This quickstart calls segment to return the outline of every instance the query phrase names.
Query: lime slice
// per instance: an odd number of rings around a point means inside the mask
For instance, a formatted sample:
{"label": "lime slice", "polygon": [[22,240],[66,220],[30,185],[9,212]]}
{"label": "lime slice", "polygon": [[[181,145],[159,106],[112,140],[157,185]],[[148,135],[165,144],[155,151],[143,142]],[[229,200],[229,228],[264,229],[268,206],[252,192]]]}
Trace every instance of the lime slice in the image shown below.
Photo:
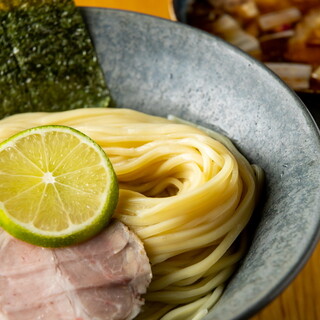
{"label": "lime slice", "polygon": [[101,147],[83,133],[69,127],[52,125],[32,128],[19,133],[0,144],[0,226],[15,237],[30,243],[46,247],[59,247],[81,242],[93,236],[106,226],[112,215],[116,206],[118,198],[118,186],[116,176],[111,163]]}

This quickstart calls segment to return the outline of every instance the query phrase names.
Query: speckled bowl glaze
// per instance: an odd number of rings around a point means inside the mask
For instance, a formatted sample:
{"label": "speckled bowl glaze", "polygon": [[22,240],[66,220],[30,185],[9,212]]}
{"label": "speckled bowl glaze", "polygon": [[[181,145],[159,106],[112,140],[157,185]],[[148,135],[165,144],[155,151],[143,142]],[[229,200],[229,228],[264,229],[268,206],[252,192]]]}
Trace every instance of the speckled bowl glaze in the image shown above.
{"label": "speckled bowl glaze", "polygon": [[87,22],[109,86],[118,107],[130,107],[147,113],[163,116],[170,114],[216,129],[230,137],[245,155],[253,162],[264,168],[267,179],[263,203],[255,213],[251,245],[248,253],[218,303],[204,319],[213,320],[246,319],[278,295],[295,276],[310,254],[319,238],[320,212],[320,139],[316,125],[305,107],[293,92],[269,71],[260,64],[240,51],[220,40],[185,25],[139,14],[107,9],[85,8],[81,10]]}

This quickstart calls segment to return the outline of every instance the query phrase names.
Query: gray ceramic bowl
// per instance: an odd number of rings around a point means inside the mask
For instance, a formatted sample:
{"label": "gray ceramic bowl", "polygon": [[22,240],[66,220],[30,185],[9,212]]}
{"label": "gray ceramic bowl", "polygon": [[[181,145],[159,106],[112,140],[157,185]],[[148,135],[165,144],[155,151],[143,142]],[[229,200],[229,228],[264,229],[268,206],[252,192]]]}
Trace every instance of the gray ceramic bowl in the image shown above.
{"label": "gray ceramic bowl", "polygon": [[320,213],[320,149],[319,132],[307,110],[295,94],[268,70],[251,58],[220,40],[181,24],[143,15],[114,10],[86,8],[82,11],[87,22],[110,88],[118,107],[128,107],[160,116],[171,114],[219,130],[231,138],[249,159],[264,168],[267,178],[265,198],[261,209],[255,213],[256,223],[249,252],[229,284],[222,298],[204,319],[243,319],[252,315],[282,291],[294,277],[309,256],[319,237]]}

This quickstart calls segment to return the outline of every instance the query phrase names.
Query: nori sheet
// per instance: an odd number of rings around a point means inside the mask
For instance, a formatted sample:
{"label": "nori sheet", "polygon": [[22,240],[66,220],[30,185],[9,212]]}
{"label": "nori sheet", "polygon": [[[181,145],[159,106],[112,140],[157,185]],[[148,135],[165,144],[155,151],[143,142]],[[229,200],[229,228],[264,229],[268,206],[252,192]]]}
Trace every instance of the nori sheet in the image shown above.
{"label": "nori sheet", "polygon": [[40,111],[58,111],[91,107],[108,107],[111,101],[110,94],[106,84],[89,35],[81,15],[72,0],[0,0],[0,100],[0,118],[17,112]]}
{"label": "nori sheet", "polygon": [[1,25],[0,26],[0,97],[0,118],[15,113],[20,113],[25,111],[29,111],[33,109],[33,105],[31,103],[30,96],[25,81],[21,76],[19,67],[15,57],[13,53],[13,49],[10,42],[7,38]]}

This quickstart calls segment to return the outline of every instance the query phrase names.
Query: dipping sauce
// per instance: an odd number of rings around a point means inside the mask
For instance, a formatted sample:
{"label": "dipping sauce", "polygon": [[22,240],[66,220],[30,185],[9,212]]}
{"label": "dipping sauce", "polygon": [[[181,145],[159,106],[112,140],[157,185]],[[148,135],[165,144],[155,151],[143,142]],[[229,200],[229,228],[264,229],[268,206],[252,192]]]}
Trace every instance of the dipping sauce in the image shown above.
{"label": "dipping sauce", "polygon": [[190,5],[187,11],[187,23],[222,38],[263,62],[276,73],[290,86],[295,90],[301,92],[320,92],[320,0],[199,0],[194,0]]}

